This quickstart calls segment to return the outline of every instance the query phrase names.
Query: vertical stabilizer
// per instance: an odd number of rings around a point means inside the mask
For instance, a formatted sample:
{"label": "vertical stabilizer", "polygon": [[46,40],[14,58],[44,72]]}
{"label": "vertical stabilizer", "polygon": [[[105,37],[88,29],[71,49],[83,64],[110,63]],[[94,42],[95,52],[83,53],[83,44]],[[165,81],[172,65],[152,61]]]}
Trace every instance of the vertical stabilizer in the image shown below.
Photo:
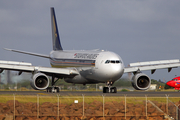
{"label": "vertical stabilizer", "polygon": [[53,6],[51,9],[51,21],[52,31],[52,35],[53,49],[53,50],[57,51],[55,50],[63,50],[62,46],[61,46],[59,34],[56,20],[55,12]]}

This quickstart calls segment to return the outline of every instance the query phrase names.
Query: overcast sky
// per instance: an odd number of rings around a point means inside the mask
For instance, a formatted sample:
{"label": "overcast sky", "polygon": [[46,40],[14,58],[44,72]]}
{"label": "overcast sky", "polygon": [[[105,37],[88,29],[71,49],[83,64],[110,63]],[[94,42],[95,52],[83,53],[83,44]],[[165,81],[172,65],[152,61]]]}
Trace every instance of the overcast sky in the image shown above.
{"label": "overcast sky", "polygon": [[[101,49],[115,52],[120,55],[124,62],[125,66],[133,62],[152,61],[157,60],[180,59],[180,13],[180,0],[103,0],[0,0],[0,60],[22,61],[29,62],[34,65],[43,66],[50,66],[48,59],[25,55],[11,52],[3,50],[3,48],[9,48],[45,54],[49,54],[52,49],[52,44],[50,11],[50,7],[55,7],[56,16],[60,34],[61,44],[65,50],[82,50]],[[169,73],[165,70],[157,70],[154,75],[150,75],[150,71],[145,72],[153,79],[161,80],[165,79],[167,81],[178,75],[180,76],[180,68],[172,69],[171,73]]]}

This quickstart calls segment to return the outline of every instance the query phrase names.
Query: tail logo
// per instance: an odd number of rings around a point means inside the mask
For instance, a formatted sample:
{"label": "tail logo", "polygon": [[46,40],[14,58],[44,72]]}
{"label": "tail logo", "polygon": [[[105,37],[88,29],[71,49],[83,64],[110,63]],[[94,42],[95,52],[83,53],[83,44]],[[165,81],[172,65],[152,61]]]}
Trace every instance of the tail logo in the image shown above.
{"label": "tail logo", "polygon": [[53,50],[63,50],[61,45],[58,31],[56,19],[55,14],[54,8],[51,8],[51,18],[52,32],[52,36],[53,46]]}

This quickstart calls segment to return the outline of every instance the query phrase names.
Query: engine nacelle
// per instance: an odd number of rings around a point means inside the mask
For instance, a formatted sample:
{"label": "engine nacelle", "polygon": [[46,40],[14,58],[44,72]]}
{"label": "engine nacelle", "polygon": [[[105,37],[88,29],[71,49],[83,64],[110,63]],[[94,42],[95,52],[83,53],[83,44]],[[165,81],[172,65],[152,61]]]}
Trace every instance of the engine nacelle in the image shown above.
{"label": "engine nacelle", "polygon": [[30,84],[33,89],[38,90],[42,90],[46,89],[49,85],[49,79],[45,74],[41,73],[37,73],[32,76],[32,80]]}
{"label": "engine nacelle", "polygon": [[137,73],[133,76],[132,81],[132,86],[137,90],[146,90],[150,87],[151,83],[151,79],[145,74],[143,73]]}

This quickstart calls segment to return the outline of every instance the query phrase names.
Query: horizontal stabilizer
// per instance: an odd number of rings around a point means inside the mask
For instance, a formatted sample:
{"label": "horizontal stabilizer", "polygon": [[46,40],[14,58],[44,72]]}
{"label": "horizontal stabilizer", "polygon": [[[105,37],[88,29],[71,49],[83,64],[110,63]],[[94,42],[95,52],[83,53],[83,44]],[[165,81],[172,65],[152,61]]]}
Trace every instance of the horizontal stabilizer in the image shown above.
{"label": "horizontal stabilizer", "polygon": [[35,53],[23,51],[12,49],[4,48],[4,49],[9,51],[21,53],[35,56],[47,58],[50,58],[49,55],[46,55]]}

